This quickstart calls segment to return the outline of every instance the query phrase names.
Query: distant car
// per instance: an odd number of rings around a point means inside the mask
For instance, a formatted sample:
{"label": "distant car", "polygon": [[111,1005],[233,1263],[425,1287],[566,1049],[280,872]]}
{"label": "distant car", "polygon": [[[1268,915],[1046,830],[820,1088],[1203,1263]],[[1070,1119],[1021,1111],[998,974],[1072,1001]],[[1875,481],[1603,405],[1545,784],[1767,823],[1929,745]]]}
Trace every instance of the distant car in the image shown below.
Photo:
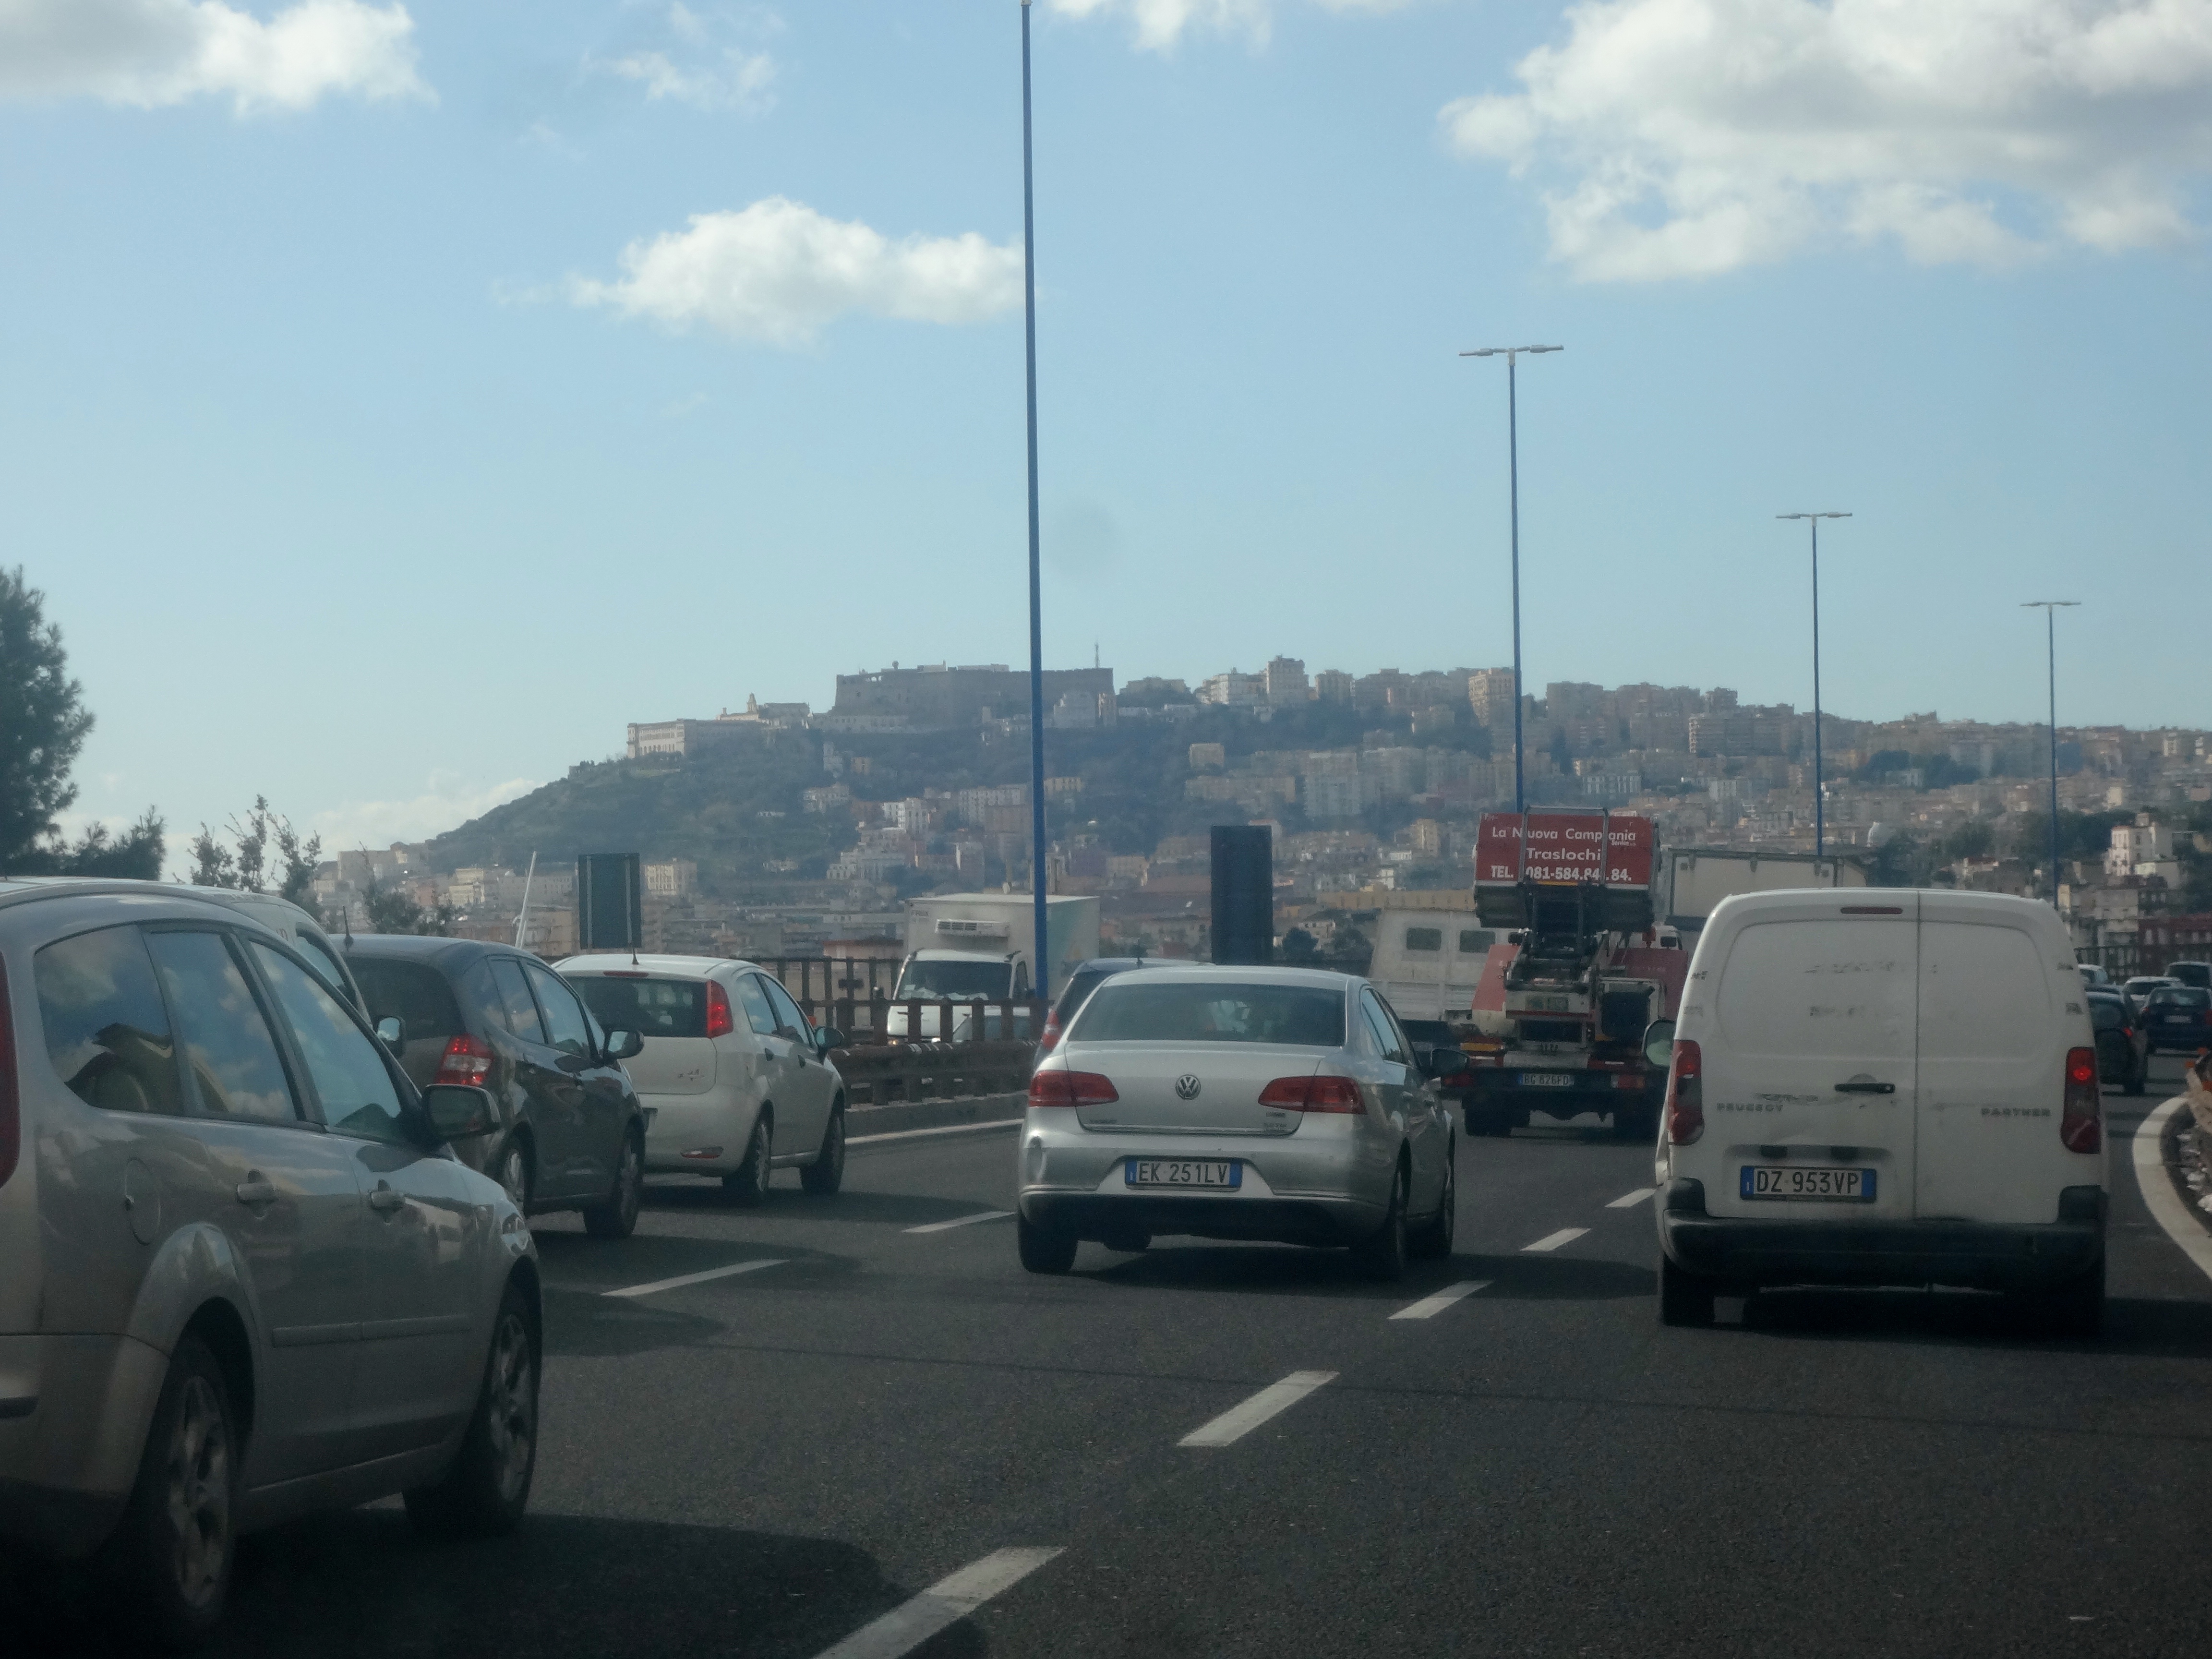
{"label": "distant car", "polygon": [[2190,961],[2169,963],[2166,969],[2166,976],[2175,982],[2197,988],[2212,990],[2212,963]]}
{"label": "distant car", "polygon": [[1366,981],[1340,973],[1288,968],[1184,965],[1110,977],[1095,991],[1031,1079],[1017,1157],[1018,1260],[1032,1273],[1066,1273],[1085,1238],[1120,1251],[1143,1250],[1158,1234],[1352,1247],[1372,1277],[1397,1279],[1408,1257],[1449,1255],[1456,1214],[1453,1119],[1388,1006]]}
{"label": "distant car", "polygon": [[1162,958],[1127,957],[1091,958],[1077,964],[1048,1013],[1038,1042],[1037,1055],[1040,1060],[1053,1049],[1076,1014],[1100,984],[1118,973],[1161,965]]}
{"label": "distant car", "polygon": [[376,1026],[416,1085],[465,1084],[486,1088],[496,1103],[498,1132],[465,1144],[459,1156],[498,1181],[524,1215],[579,1209],[593,1237],[623,1239],[634,1231],[641,1199],[646,1130],[643,1109],[621,1062],[640,1054],[643,1041],[635,1030],[603,1031],[567,983],[536,957],[509,946],[472,940],[402,935],[354,935],[345,951]]}
{"label": "distant car", "polygon": [[2150,1053],[2174,1050],[2193,1054],[2202,1048],[2212,1048],[2212,992],[2191,987],[2168,985],[2152,991],[2140,1009],[2139,1020],[2148,1036]]}
{"label": "distant car", "polygon": [[2077,963],[2076,969],[2082,978],[2085,987],[2094,988],[2101,988],[2116,989],[2106,969],[2101,964]]}
{"label": "distant car", "polygon": [[307,949],[185,889],[108,890],[0,881],[0,1559],[105,1558],[107,1605],[153,1646],[184,1646],[204,1638],[222,1616],[240,1533],[402,1492],[410,1519],[429,1532],[507,1533],[521,1519],[535,1471],[542,1328],[538,1263],[530,1233],[499,1187],[450,1155],[492,1127],[491,1102],[479,1087],[414,1088]]}
{"label": "distant car", "polygon": [[2099,1055],[2100,1082],[2120,1085],[2130,1096],[2145,1092],[2149,1049],[2148,1032],[2118,993],[2092,989],[2087,994]]}
{"label": "distant car", "polygon": [[2179,981],[2160,975],[2137,975],[2126,980],[2120,988],[2122,994],[2128,1000],[2131,1009],[2138,1014],[2150,994],[2160,988],[2178,985]]}
{"label": "distant car", "polygon": [[649,1115],[644,1160],[647,1172],[719,1176],[728,1195],[740,1202],[758,1202],[775,1168],[797,1166],[805,1190],[823,1196],[838,1192],[845,1161],[847,1102],[842,1078],[828,1055],[845,1040],[834,1028],[816,1029],[775,977],[748,962],[699,957],[620,953],[569,957],[559,969],[602,1025],[639,1031],[645,1047],[627,1066]]}

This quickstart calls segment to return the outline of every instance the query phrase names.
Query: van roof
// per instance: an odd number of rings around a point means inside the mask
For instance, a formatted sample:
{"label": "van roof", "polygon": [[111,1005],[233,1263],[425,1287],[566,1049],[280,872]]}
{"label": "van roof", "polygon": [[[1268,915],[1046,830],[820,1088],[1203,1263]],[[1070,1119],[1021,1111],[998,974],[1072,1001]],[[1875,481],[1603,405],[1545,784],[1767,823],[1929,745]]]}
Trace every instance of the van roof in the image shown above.
{"label": "van roof", "polygon": [[1902,909],[1905,900],[1915,900],[1923,920],[2001,920],[2041,927],[2057,923],[2057,915],[2047,902],[2007,895],[1960,892],[1942,889],[1820,888],[1771,890],[1729,896],[1716,907],[1714,921],[1720,920],[1723,912],[1731,919],[1768,910],[1801,909],[1810,898],[1825,898],[1835,900],[1838,913],[1878,914],[1893,904]]}

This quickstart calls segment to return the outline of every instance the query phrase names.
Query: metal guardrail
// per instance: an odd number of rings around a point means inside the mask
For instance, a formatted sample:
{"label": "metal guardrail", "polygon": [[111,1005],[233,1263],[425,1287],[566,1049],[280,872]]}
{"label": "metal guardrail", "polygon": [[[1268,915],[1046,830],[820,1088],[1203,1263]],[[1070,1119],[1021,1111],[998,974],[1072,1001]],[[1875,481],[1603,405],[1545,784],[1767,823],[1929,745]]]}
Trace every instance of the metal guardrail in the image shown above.
{"label": "metal guardrail", "polygon": [[[1048,1008],[1042,1000],[931,999],[891,1000],[900,963],[882,957],[776,957],[754,958],[757,964],[773,974],[811,1018],[844,1032],[851,1047],[933,1041],[934,1036],[909,1037],[906,1033],[952,1032],[962,1045],[1002,1039],[1009,1030],[1026,1039],[1042,1030]],[[894,1006],[905,1010],[905,1032],[891,1034],[890,1012]]]}
{"label": "metal guardrail", "polygon": [[882,1044],[832,1050],[831,1058],[845,1082],[851,1103],[873,1105],[1019,1091],[1025,1089],[1036,1045],[1024,1041],[984,1041],[954,1044]]}

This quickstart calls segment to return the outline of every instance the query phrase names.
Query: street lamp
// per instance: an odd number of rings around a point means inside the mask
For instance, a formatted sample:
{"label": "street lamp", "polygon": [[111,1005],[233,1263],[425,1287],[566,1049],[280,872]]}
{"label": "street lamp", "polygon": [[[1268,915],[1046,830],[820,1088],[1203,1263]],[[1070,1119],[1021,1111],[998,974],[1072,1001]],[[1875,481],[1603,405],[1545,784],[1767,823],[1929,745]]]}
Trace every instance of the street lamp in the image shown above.
{"label": "street lamp", "polygon": [[2058,881],[2060,851],[2057,781],[2057,748],[2056,732],[2055,659],[2055,610],[2060,608],[2078,608],[2080,601],[2039,601],[2023,603],[2021,608],[2041,608],[2046,611],[2046,636],[2049,684],[2050,816],[2050,895],[2055,909],[2058,907]]}
{"label": "street lamp", "polygon": [[1516,361],[1519,355],[1539,355],[1565,349],[1559,345],[1532,345],[1516,348],[1488,348],[1460,352],[1462,357],[1488,357],[1503,355],[1507,358],[1509,374],[1509,464],[1510,501],[1512,592],[1514,750],[1516,814],[1525,813],[1525,786],[1522,753],[1522,666],[1518,571]]}
{"label": "street lamp", "polygon": [[1022,77],[1022,131],[1024,188],[1030,627],[1032,871],[1034,908],[1034,995],[1050,998],[1053,961],[1048,934],[1046,874],[1048,854],[1044,798],[1043,711],[1041,616],[1040,533],[1038,485],[1030,69],[1030,0],[1021,0]]}
{"label": "street lamp", "polygon": [[1778,520],[1810,520],[1812,559],[1813,666],[1814,670],[1816,836],[1816,865],[1824,854],[1824,789],[1822,770],[1818,599],[1818,523],[1824,519],[1834,520],[1851,517],[1850,513],[1817,512],[1778,514]]}

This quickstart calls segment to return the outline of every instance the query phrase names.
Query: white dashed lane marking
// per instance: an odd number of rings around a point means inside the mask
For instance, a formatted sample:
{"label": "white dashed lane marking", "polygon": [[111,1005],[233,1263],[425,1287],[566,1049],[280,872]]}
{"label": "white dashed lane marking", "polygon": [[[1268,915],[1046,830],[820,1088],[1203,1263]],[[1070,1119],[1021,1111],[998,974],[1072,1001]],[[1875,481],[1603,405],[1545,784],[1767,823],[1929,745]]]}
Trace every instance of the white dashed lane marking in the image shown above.
{"label": "white dashed lane marking", "polygon": [[1419,1300],[1393,1313],[1389,1317],[1393,1320],[1426,1320],[1461,1299],[1485,1289],[1492,1281],[1461,1281]]}
{"label": "white dashed lane marking", "polygon": [[1297,1371],[1267,1387],[1183,1437],[1178,1444],[1188,1448],[1225,1447],[1334,1379],[1336,1371]]}
{"label": "white dashed lane marking", "polygon": [[909,1234],[931,1234],[975,1224],[1008,1218],[1013,1212],[989,1211],[939,1222],[911,1227],[902,1231]]}
{"label": "white dashed lane marking", "polygon": [[1641,1188],[1607,1203],[1607,1208],[1623,1209],[1637,1206],[1652,1197],[1656,1188]]}
{"label": "white dashed lane marking", "polygon": [[604,1291],[603,1295],[614,1297],[635,1297],[784,1264],[781,1258],[750,1261],[631,1286]]}
{"label": "white dashed lane marking", "polygon": [[817,1659],[900,1659],[1063,1552],[1058,1547],[1001,1548],[950,1576],[823,1651]]}
{"label": "white dashed lane marking", "polygon": [[1589,1231],[1586,1228],[1573,1227],[1562,1229],[1523,1248],[1523,1253],[1546,1253],[1553,1251],[1585,1235]]}

